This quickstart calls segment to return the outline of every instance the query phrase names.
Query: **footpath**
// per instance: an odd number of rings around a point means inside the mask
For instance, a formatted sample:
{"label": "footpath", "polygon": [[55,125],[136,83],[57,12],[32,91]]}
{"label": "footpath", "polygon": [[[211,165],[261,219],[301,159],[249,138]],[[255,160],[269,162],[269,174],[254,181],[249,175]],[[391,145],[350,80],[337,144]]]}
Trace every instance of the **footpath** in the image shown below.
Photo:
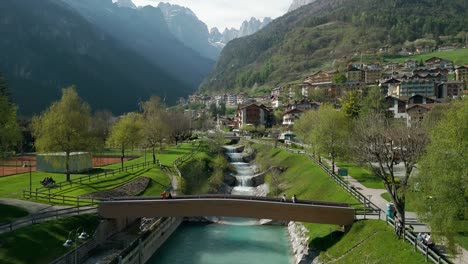
{"label": "footpath", "polygon": [[[367,197],[370,201],[376,205],[385,213],[387,209],[387,203],[390,203],[384,199],[381,195],[387,192],[386,189],[377,189],[369,188],[365,186],[360,183],[350,175],[343,177],[344,181],[345,180],[352,186],[357,190]],[[416,212],[405,211],[405,223],[408,228],[410,224],[414,229],[414,233],[426,233],[431,232],[427,225],[418,221]],[[451,258],[454,264],[468,264],[468,251],[461,247],[459,249],[460,253],[455,258]],[[331,167],[331,161],[327,159],[323,158],[322,159],[327,165]],[[386,220],[384,215],[380,218]],[[339,166],[335,168],[338,170]]]}
{"label": "footpath", "polygon": [[30,214],[27,216],[19,218],[10,223],[4,225],[0,225],[0,234],[12,231],[17,229],[23,227],[46,221],[53,219],[63,218],[75,215],[79,215],[80,212],[92,213],[98,211],[93,207],[82,207],[78,208],[75,206],[63,206],[51,205],[28,201],[24,200],[5,198],[0,198],[0,203],[14,206],[22,208],[28,211]]}

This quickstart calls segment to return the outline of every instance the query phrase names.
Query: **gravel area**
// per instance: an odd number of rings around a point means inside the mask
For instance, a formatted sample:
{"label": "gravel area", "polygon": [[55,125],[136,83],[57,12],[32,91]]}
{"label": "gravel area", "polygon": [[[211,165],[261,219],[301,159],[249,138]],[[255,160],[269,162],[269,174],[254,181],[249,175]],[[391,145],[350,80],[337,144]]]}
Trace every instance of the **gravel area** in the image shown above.
{"label": "gravel area", "polygon": [[136,196],[144,192],[150,183],[151,179],[146,177],[140,177],[128,183],[113,189],[104,191],[86,194],[80,197],[87,198],[109,198],[127,196]]}

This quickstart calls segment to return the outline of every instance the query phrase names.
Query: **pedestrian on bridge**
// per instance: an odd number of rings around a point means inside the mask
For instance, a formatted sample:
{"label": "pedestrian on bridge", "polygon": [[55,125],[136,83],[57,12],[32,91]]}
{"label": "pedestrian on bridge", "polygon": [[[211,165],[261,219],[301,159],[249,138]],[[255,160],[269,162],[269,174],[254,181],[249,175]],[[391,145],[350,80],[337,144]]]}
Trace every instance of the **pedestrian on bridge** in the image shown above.
{"label": "pedestrian on bridge", "polygon": [[283,194],[282,199],[281,197],[281,202],[287,202],[286,194]]}
{"label": "pedestrian on bridge", "polygon": [[295,193],[292,198],[292,202],[295,203],[297,202],[297,197]]}

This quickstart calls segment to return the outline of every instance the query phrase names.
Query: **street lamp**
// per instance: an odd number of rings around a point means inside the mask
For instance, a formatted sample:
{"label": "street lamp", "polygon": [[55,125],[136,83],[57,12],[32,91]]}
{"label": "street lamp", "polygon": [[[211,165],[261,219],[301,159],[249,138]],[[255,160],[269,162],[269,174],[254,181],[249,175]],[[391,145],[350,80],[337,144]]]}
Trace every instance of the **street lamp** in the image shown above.
{"label": "street lamp", "polygon": [[[77,245],[78,247],[78,239],[83,240],[89,238],[89,236],[84,230],[84,228],[80,227],[79,227],[75,230],[70,231],[68,235],[68,239],[64,242],[63,246],[68,247],[72,246],[74,244],[75,249],[74,250],[74,263],[77,264],[78,262]],[[75,239],[74,241],[71,239],[74,232]],[[81,230],[81,234],[80,232]]]}

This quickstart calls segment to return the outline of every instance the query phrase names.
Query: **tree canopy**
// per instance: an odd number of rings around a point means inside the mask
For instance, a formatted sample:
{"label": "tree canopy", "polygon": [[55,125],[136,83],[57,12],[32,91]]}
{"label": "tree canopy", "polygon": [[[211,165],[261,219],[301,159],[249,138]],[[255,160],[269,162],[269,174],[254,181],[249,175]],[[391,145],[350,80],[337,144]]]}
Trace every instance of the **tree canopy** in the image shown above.
{"label": "tree canopy", "polygon": [[6,151],[13,146],[19,141],[21,137],[18,125],[16,118],[16,113],[17,109],[15,105],[11,103],[8,96],[8,92],[6,84],[2,78],[0,73],[0,158],[2,158],[5,151]]}
{"label": "tree canopy", "polygon": [[468,210],[468,194],[467,190],[468,174],[468,156],[467,152],[468,148],[468,101],[466,99],[455,103],[446,111],[438,124],[432,127],[430,131],[430,142],[427,147],[426,152],[419,162],[420,171],[413,182],[417,204],[418,215],[429,224],[436,239],[445,238],[448,243],[448,247],[453,253],[455,250],[455,238],[459,233],[467,232]]}
{"label": "tree canopy", "polygon": [[91,117],[89,105],[81,99],[76,91],[74,86],[62,90],[62,96],[60,100],[55,102],[40,116],[34,117],[32,123],[36,149],[40,152],[65,152],[66,156],[66,170],[67,180],[70,180],[69,157],[71,152],[85,151],[91,149],[94,142],[90,132],[90,125]]}
{"label": "tree canopy", "polygon": [[121,167],[123,170],[123,164],[125,156],[125,151],[129,148],[137,146],[142,142],[143,137],[142,130],[143,126],[142,117],[140,114],[132,112],[127,114],[115,123],[112,128],[110,135],[107,141],[107,145],[114,147],[120,148],[121,152]]}

